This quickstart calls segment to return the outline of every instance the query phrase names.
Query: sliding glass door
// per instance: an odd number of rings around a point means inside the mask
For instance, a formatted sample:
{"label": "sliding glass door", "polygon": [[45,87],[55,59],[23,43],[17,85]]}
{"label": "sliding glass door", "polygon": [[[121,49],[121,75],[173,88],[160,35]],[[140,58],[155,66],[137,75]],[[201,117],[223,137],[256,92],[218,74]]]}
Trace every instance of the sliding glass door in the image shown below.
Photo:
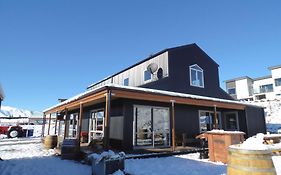
{"label": "sliding glass door", "polygon": [[133,137],[134,142],[133,145],[137,147],[158,147],[169,146],[170,144],[170,125],[169,112],[169,108],[155,107],[147,106],[143,106],[137,105],[139,106],[134,106],[134,123],[133,121],[134,127],[133,125],[134,131],[134,139]]}

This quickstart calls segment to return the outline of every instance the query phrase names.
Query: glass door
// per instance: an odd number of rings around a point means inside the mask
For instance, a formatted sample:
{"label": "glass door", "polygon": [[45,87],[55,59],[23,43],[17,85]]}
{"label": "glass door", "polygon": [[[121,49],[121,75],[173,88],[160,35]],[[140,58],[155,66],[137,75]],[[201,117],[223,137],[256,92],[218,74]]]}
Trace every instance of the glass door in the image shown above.
{"label": "glass door", "polygon": [[135,129],[136,135],[136,146],[152,146],[152,120],[151,109],[150,107],[142,106],[137,106],[139,107],[135,108],[136,116],[136,131]]}
{"label": "glass door", "polygon": [[135,106],[134,109],[135,114],[134,119],[134,124],[133,129],[134,127],[133,141],[134,139],[133,145],[139,147],[152,147],[169,146],[170,144],[170,129],[169,108],[154,107],[146,106]]}
{"label": "glass door", "polygon": [[91,111],[91,114],[89,122],[89,142],[94,139],[99,139],[103,138],[104,134],[104,111],[102,110],[94,110],[96,111]]}
{"label": "glass door", "polygon": [[169,114],[169,109],[163,108],[153,108],[153,141],[154,145],[152,146],[166,146],[170,145],[170,139],[169,141],[170,136],[169,127],[170,129]]}
{"label": "glass door", "polygon": [[68,132],[69,130],[68,134],[68,138],[76,138],[77,134],[77,129],[78,125],[77,127],[78,121],[78,113],[74,113],[76,114],[71,114],[68,122],[68,130],[69,128]]}

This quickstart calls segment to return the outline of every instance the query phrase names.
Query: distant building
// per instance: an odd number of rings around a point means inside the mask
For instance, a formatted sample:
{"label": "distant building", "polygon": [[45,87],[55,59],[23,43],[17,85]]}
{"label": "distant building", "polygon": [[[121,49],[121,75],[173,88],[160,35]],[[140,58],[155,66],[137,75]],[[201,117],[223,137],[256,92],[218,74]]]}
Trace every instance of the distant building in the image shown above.
{"label": "distant building", "polygon": [[247,76],[232,79],[228,80],[225,81],[226,85],[226,89],[227,93],[233,97],[234,99],[243,100],[250,100],[250,101],[263,99],[272,100],[276,99],[281,98],[281,65],[277,65],[279,66],[274,66],[267,68],[271,71],[271,75],[255,78],[254,79]]}

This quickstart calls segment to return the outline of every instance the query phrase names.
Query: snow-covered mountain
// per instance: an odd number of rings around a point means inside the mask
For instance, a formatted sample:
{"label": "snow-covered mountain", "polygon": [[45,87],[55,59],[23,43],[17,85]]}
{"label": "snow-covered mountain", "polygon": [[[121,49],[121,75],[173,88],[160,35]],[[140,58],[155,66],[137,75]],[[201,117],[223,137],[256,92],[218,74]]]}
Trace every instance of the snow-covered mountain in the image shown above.
{"label": "snow-covered mountain", "polygon": [[27,117],[31,118],[34,117],[38,117],[42,116],[42,112],[26,110],[24,109],[19,109],[14,107],[6,106],[1,106],[0,115],[0,117]]}

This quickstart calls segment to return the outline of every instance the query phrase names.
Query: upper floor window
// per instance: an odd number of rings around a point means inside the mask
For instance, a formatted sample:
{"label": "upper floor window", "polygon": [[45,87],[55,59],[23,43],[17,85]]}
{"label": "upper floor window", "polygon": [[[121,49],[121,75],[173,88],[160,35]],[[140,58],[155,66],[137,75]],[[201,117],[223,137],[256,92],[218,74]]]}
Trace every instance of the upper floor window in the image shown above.
{"label": "upper floor window", "polygon": [[260,88],[260,93],[274,92],[273,91],[273,84],[268,84],[266,85],[261,85]]}
{"label": "upper floor window", "polygon": [[124,87],[125,86],[129,86],[129,78],[125,78],[123,82]]}
{"label": "upper floor window", "polygon": [[201,69],[197,64],[193,64],[195,65],[191,65],[189,68],[190,74],[190,85],[192,86],[204,88],[204,75],[202,67]]}
{"label": "upper floor window", "polygon": [[275,79],[275,86],[281,86],[281,78],[277,78],[279,79]]}
{"label": "upper floor window", "polygon": [[237,94],[236,93],[236,88],[229,88],[228,90],[228,94],[233,95]]}
{"label": "upper floor window", "polygon": [[144,73],[144,81],[147,81],[151,79],[151,73],[147,70],[145,70]]}

